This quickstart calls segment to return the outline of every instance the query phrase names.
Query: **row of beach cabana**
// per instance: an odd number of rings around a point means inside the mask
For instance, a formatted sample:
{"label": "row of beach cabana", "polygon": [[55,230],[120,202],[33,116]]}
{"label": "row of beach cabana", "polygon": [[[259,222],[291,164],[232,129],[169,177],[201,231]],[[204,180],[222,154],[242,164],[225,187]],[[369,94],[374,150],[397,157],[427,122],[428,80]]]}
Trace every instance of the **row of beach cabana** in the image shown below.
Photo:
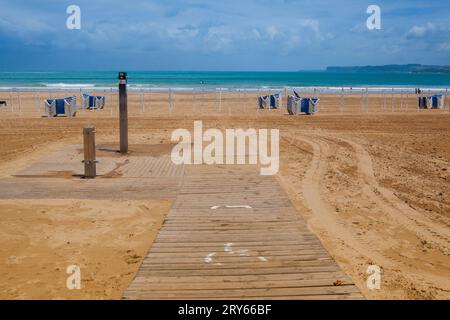
{"label": "row of beach cabana", "polygon": [[[310,88],[303,88],[293,90],[291,95],[288,90],[278,91],[271,89],[207,89],[203,88],[193,89],[183,89],[146,88],[137,90],[130,89],[130,93],[132,98],[130,104],[134,106],[140,106],[140,113],[151,112],[153,104],[152,93],[158,94],[168,92],[168,110],[171,114],[175,109],[175,104],[185,107],[191,98],[192,112],[205,112],[204,107],[210,108],[213,103],[218,112],[237,110],[245,111],[250,104],[261,110],[273,109],[284,111],[290,115],[305,114],[312,115],[319,112],[319,102],[323,105],[320,112],[331,112],[330,100],[326,99],[327,95],[337,95],[337,104],[332,105],[343,113],[346,105],[347,96],[361,95],[361,110],[368,112],[369,100],[373,101],[372,94],[381,102],[381,110],[386,111],[388,105],[394,112],[394,100],[398,101],[399,110],[408,110],[408,105],[412,108],[411,97],[415,99],[417,109],[446,109],[446,95],[444,91],[430,90],[415,93],[410,90],[392,90],[376,91],[363,88],[342,88],[340,104],[338,91],[332,92]],[[6,90],[0,90],[0,110],[8,106],[10,110],[14,112],[13,103],[16,109],[21,113],[21,101],[25,95],[26,101],[32,99],[37,110],[43,101],[45,105],[45,115],[50,116],[75,116],[79,108],[91,110],[106,108],[106,98],[110,102],[107,107],[111,114],[118,105],[116,90],[93,89],[89,94],[80,92],[61,98],[54,98],[56,93],[64,93],[64,90],[28,90],[20,91],[16,89],[1,95]],[[163,95],[157,95],[156,104],[160,108],[164,100]],[[9,93],[9,99],[4,99]],[[354,110],[354,103],[350,107]],[[324,100],[320,101],[319,97]]]}

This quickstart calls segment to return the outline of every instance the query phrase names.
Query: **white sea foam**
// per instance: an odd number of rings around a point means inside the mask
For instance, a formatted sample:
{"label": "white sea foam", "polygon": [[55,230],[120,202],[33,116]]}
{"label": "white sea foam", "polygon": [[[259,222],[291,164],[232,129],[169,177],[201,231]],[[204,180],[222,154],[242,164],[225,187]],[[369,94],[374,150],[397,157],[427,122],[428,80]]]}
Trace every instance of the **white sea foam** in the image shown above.
{"label": "white sea foam", "polygon": [[88,88],[95,87],[95,84],[78,84],[60,83],[44,83],[45,87],[54,88]]}

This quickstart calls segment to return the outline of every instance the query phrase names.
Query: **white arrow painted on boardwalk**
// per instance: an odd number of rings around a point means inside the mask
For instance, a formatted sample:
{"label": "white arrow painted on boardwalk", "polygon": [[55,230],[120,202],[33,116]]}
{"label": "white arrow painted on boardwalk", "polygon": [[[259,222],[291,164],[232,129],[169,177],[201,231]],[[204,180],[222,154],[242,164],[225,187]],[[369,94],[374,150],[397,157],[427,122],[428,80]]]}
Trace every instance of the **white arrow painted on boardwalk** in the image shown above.
{"label": "white arrow painted on boardwalk", "polygon": [[252,207],[248,205],[229,206],[228,205],[226,206],[212,206],[211,208],[212,210],[216,210],[223,207],[229,209],[236,209],[240,208],[245,209],[252,209]]}

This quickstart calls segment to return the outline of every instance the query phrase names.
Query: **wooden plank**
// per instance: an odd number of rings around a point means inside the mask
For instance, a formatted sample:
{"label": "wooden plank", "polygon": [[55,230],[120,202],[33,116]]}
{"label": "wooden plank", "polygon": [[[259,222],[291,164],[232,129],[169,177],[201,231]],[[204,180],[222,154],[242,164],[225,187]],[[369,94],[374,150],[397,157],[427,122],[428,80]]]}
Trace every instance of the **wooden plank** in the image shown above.
{"label": "wooden plank", "polygon": [[270,267],[266,268],[243,268],[235,269],[237,268],[221,269],[206,269],[200,270],[196,269],[164,270],[158,270],[151,268],[141,268],[137,275],[142,276],[147,276],[151,277],[156,276],[184,276],[188,275],[195,276],[213,276],[218,277],[234,275],[258,275],[281,274],[299,274],[323,272],[336,272],[341,270],[337,265],[326,265],[320,264],[319,266],[315,265],[305,266],[285,267],[280,266],[273,268]]}
{"label": "wooden plank", "polygon": [[[274,255],[279,252],[282,253],[287,252],[288,249],[299,253],[313,251],[311,250],[317,249],[324,250],[322,245],[318,244],[314,245],[307,243],[303,244],[289,245],[280,246],[266,245],[255,246],[255,245],[245,247],[245,249],[252,250],[263,253],[270,253]],[[152,246],[150,253],[154,254],[177,253],[182,253],[186,254],[191,252],[187,251],[185,247],[176,245],[171,247]],[[218,251],[223,250],[224,246],[222,245],[211,245],[209,246],[195,247],[196,252],[191,254],[198,254],[214,252]]]}
{"label": "wooden plank", "polygon": [[[262,280],[250,282],[243,281],[229,282],[211,282],[203,280],[203,281],[179,283],[171,283],[163,282],[157,283],[149,281],[147,277],[137,277],[133,286],[133,290],[144,289],[150,285],[155,290],[169,291],[198,290],[207,290],[213,287],[220,288],[224,290],[229,289],[254,289],[277,288],[288,288],[311,287],[332,287],[337,279],[335,278],[311,279],[295,280],[291,279],[287,280],[271,280],[273,281]],[[340,285],[344,286],[349,285],[344,282]]]}
{"label": "wooden plank", "polygon": [[[232,242],[237,247],[241,247],[250,248],[272,246],[290,246],[313,245],[317,245],[321,246],[321,243],[318,241],[301,241],[297,240],[293,241],[272,241],[266,238],[266,241],[244,241]],[[209,241],[203,242],[199,241],[185,242],[155,242],[152,244],[152,248],[185,248],[186,251],[190,250],[191,252],[193,248],[219,247],[223,247],[225,243],[221,241]]]}
{"label": "wooden plank", "polygon": [[312,273],[280,274],[250,275],[234,275],[217,277],[211,276],[211,277],[187,275],[183,276],[148,277],[136,277],[136,280],[143,279],[148,283],[166,283],[170,284],[174,283],[179,284],[186,284],[202,282],[207,282],[212,284],[216,284],[234,282],[248,282],[246,283],[265,281],[284,281],[305,280],[309,280],[332,279],[350,283],[352,280],[342,272],[338,271],[339,272],[322,272]]}
{"label": "wooden plank", "polygon": [[256,289],[248,288],[243,290],[235,289],[222,289],[192,290],[154,290],[148,286],[138,288],[134,292],[139,298],[148,299],[163,297],[177,299],[193,298],[194,299],[220,299],[221,297],[238,298],[263,297],[290,296],[315,295],[358,293],[361,291],[351,284],[346,286],[334,286],[312,287],[282,288],[270,288]]}
{"label": "wooden plank", "polygon": [[248,257],[242,257],[243,259],[239,261],[234,260],[227,262],[226,260],[218,258],[210,263],[206,263],[202,262],[192,263],[187,262],[183,263],[178,263],[164,262],[146,260],[141,266],[142,270],[148,269],[155,270],[162,270],[166,271],[171,270],[197,270],[195,271],[212,270],[221,271],[229,269],[237,270],[242,269],[259,269],[296,267],[311,266],[336,266],[333,260],[328,257],[319,258],[315,258],[292,260],[272,261],[274,260],[260,261],[257,259],[248,259]]}

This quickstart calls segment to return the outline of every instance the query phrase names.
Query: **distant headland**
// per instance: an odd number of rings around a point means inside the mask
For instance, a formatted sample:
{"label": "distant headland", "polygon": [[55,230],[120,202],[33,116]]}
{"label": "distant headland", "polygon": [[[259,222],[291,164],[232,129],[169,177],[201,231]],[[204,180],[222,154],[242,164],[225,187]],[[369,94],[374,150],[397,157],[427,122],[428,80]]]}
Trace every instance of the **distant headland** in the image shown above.
{"label": "distant headland", "polygon": [[333,66],[327,67],[326,72],[352,72],[356,73],[365,72],[365,73],[370,72],[374,73],[378,72],[405,73],[450,73],[450,66],[425,65],[417,64],[409,64],[401,65],[391,64],[393,65],[369,66],[349,66],[345,67],[337,66]]}

